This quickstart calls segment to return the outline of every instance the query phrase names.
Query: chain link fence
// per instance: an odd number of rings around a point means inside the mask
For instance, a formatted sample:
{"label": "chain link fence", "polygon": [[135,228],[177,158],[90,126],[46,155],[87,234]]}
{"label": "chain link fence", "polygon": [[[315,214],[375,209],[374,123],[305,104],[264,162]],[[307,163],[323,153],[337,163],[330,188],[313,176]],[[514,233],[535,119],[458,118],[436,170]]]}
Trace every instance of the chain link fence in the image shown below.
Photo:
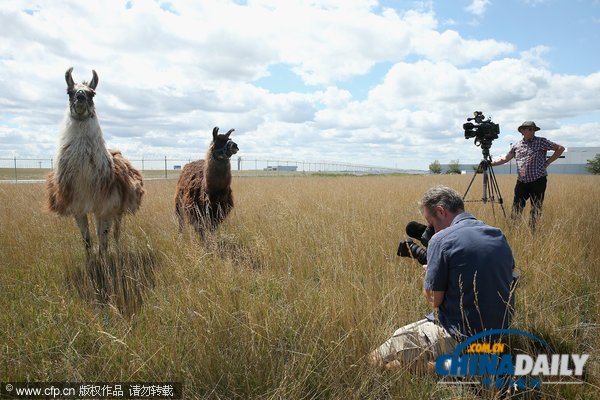
{"label": "chain link fence", "polygon": [[[356,175],[369,174],[383,174],[409,172],[392,168],[346,163],[323,161],[304,161],[280,159],[276,158],[270,159],[249,159],[239,157],[231,159],[232,175],[237,176],[266,176],[316,174],[352,174]],[[0,182],[39,182],[44,181],[46,176],[54,167],[54,158],[20,158],[14,157],[12,158],[0,158]],[[128,159],[132,164],[141,171],[146,179],[177,179],[184,165],[196,159],[194,158],[170,158],[166,156],[161,158],[150,158]]]}

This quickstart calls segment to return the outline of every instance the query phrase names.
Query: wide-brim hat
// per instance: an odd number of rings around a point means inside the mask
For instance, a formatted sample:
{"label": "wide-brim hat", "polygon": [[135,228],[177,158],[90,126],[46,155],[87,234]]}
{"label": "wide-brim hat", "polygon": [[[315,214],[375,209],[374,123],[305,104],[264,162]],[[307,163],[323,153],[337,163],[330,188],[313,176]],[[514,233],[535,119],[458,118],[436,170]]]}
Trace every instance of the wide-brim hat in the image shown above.
{"label": "wide-brim hat", "polygon": [[518,127],[518,131],[521,132],[522,129],[525,128],[533,128],[535,132],[536,131],[539,131],[540,129],[535,123],[534,121],[525,121]]}

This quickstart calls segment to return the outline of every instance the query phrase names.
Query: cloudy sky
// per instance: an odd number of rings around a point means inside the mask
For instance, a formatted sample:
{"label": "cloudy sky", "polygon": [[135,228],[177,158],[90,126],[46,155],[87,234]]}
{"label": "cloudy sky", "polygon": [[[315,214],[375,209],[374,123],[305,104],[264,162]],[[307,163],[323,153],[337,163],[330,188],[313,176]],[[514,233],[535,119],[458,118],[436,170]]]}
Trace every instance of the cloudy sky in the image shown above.
{"label": "cloudy sky", "polygon": [[199,0],[20,1],[2,0],[0,15],[0,157],[51,157],[55,152],[60,124],[67,105],[65,70],[73,65],[75,81],[90,80],[92,68],[100,75],[95,103],[108,147],[121,149],[130,158],[174,157],[197,158],[204,154],[214,125],[224,130],[234,128],[242,159],[265,158],[351,162],[388,167],[426,169],[433,160],[478,162],[482,152],[463,136],[462,123],[477,109],[500,124],[501,134],[492,147],[492,156],[503,155],[520,136],[515,127],[525,120],[534,120],[542,129],[539,134],[566,146],[600,146],[600,0],[448,0],[440,1],[362,0]]}

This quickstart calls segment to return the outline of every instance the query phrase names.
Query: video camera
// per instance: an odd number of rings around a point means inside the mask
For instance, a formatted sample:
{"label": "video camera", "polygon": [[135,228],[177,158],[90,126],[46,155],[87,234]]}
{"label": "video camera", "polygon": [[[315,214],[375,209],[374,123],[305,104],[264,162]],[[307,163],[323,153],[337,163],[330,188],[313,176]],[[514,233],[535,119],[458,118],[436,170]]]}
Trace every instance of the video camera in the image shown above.
{"label": "video camera", "polygon": [[[421,247],[409,238],[400,242],[397,252],[397,255],[403,257],[410,257],[415,259],[422,265],[427,264],[427,252],[425,248]],[[429,241],[435,232],[433,226],[419,223],[415,221],[411,221],[407,225],[405,229],[408,236],[419,240],[426,248],[427,246]]]}
{"label": "video camera", "polygon": [[480,146],[484,149],[489,149],[493,140],[498,138],[500,131],[499,124],[493,123],[490,118],[485,119],[485,117],[481,111],[475,111],[473,118],[467,118],[467,123],[463,124],[465,139],[475,138],[474,142],[476,146]]}

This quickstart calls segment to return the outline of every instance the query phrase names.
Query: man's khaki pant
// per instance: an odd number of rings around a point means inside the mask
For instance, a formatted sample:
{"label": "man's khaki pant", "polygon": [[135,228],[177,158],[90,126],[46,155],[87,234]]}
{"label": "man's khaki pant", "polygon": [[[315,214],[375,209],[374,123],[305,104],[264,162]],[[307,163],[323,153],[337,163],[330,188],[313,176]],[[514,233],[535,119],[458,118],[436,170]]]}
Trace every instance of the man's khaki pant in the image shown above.
{"label": "man's khaki pant", "polygon": [[424,366],[430,361],[434,361],[439,355],[451,353],[459,343],[442,327],[426,319],[424,319],[400,328],[394,332],[393,336],[372,352],[369,358],[371,363],[375,365],[391,367],[398,366],[411,366],[417,368]]}

